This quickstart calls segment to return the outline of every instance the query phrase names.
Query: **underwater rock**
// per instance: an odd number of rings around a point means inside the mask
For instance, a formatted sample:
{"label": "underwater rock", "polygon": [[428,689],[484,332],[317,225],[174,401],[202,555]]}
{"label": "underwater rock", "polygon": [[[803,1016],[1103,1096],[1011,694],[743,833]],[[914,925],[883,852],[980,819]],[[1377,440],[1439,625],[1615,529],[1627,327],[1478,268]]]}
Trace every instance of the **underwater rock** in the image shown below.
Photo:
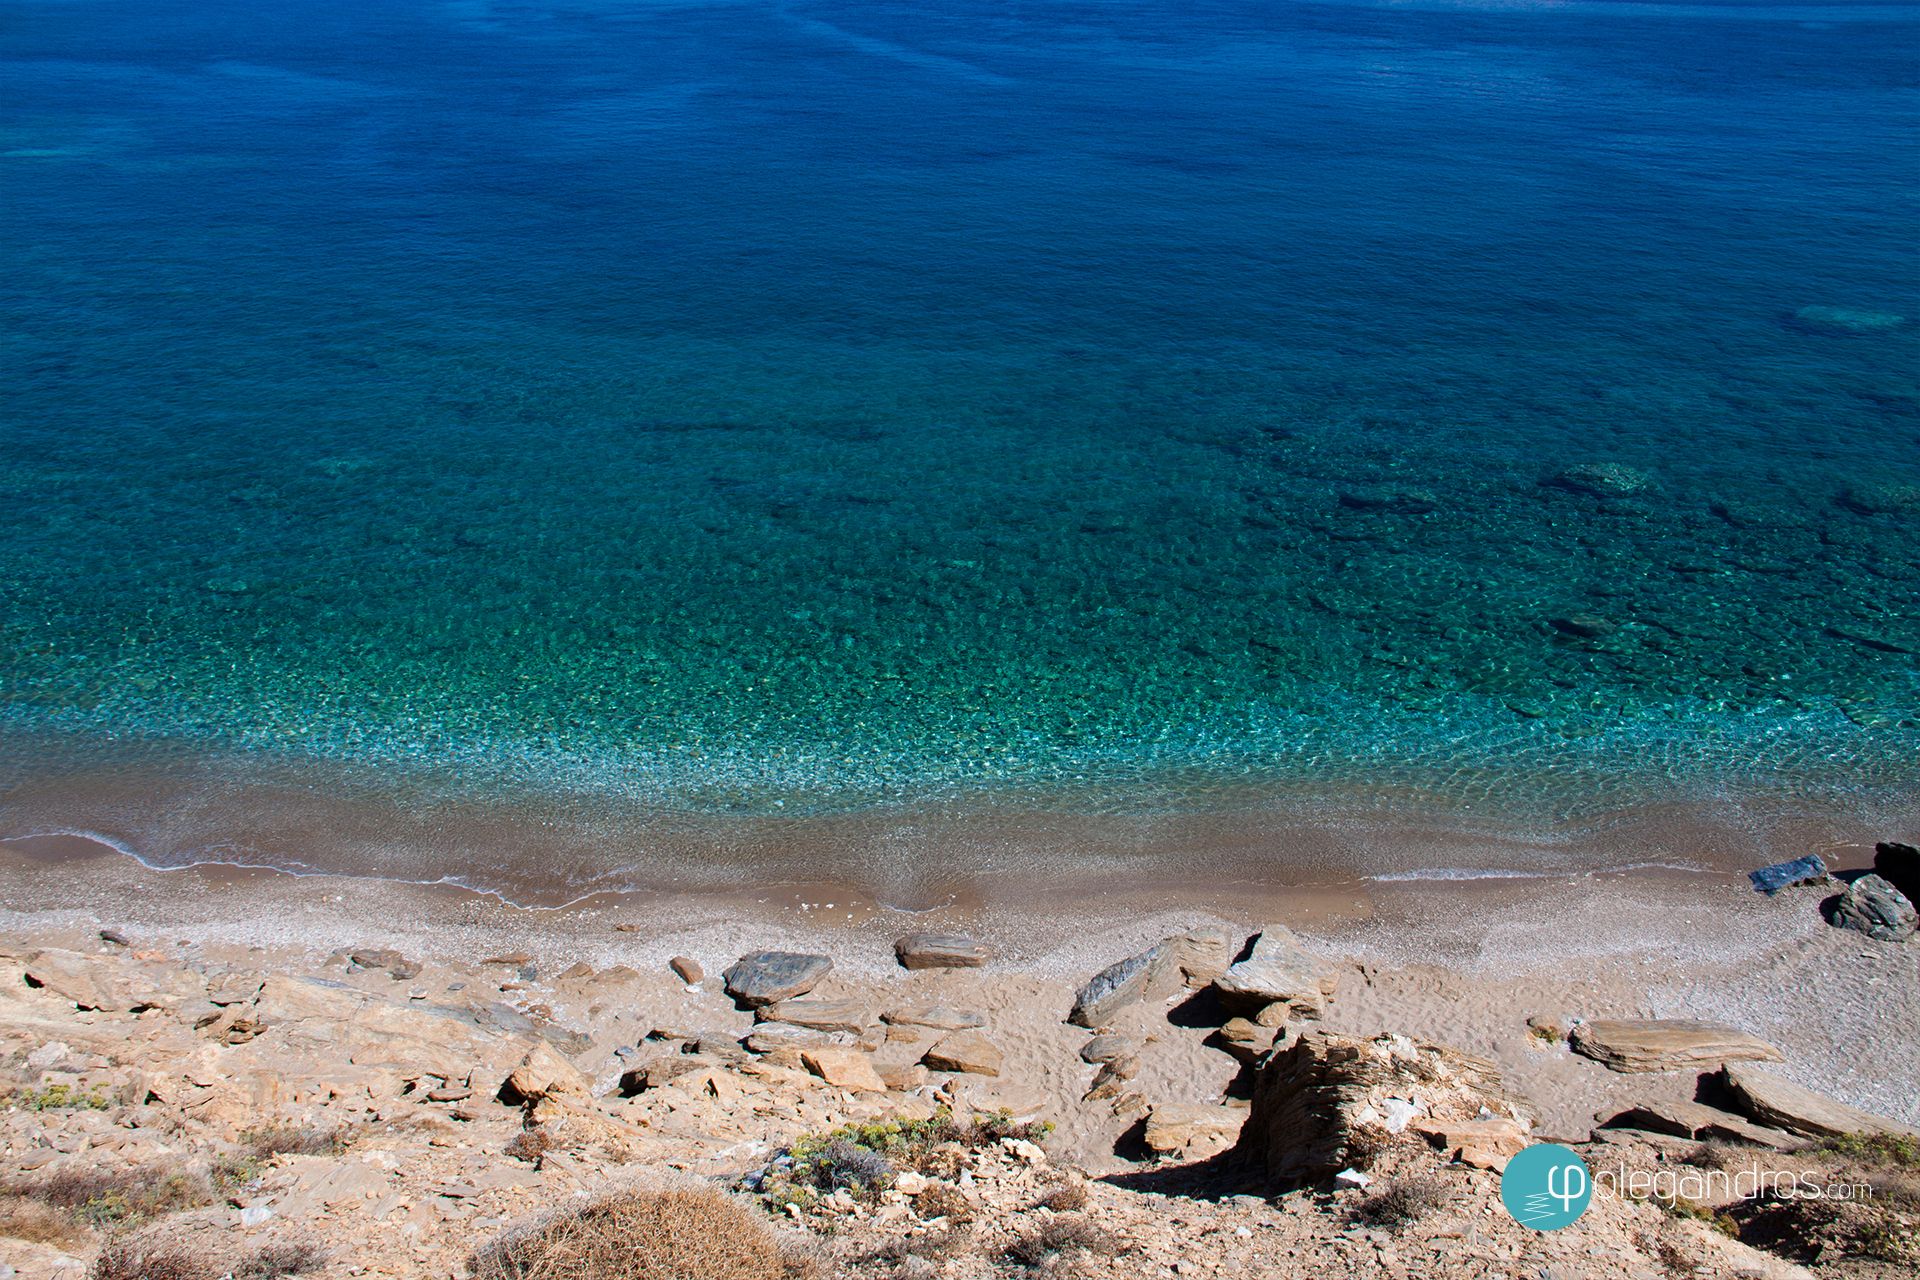
{"label": "underwater rock", "polygon": [[1849,487],[1840,494],[1838,500],[1841,505],[1857,513],[1871,515],[1920,513],[1920,485],[1889,483],[1871,483]]}
{"label": "underwater rock", "polygon": [[1801,858],[1770,865],[1748,873],[1755,889],[1770,896],[1787,887],[1824,882],[1828,877],[1828,871],[1822,859],[1816,853]]}
{"label": "underwater rock", "polygon": [[1792,318],[1795,326],[1810,331],[1829,334],[1858,334],[1884,332],[1899,327],[1905,323],[1905,317],[1892,313],[1831,306],[1806,306],[1795,312]]}
{"label": "underwater rock", "polygon": [[1618,463],[1594,463],[1577,465],[1561,471],[1546,483],[1553,486],[1598,497],[1623,497],[1640,493],[1650,488],[1653,482],[1645,473]]}
{"label": "underwater rock", "polygon": [[1395,485],[1369,485],[1343,490],[1338,497],[1339,506],[1352,510],[1381,512],[1398,515],[1425,515],[1436,511],[1440,505],[1440,499],[1431,491]]}

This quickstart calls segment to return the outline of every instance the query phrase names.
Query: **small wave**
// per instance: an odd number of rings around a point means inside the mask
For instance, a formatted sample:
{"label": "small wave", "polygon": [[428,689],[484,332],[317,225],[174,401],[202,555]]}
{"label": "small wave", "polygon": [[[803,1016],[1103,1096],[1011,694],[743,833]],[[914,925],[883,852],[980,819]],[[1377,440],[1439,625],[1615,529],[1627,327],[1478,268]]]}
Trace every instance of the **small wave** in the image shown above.
{"label": "small wave", "polygon": [[1375,882],[1466,881],[1489,880],[1579,878],[1638,871],[1659,870],[1698,873],[1708,869],[1697,863],[1657,861],[1644,861],[1577,871],[1562,871],[1526,868],[1432,868],[1374,874],[1364,878]]}

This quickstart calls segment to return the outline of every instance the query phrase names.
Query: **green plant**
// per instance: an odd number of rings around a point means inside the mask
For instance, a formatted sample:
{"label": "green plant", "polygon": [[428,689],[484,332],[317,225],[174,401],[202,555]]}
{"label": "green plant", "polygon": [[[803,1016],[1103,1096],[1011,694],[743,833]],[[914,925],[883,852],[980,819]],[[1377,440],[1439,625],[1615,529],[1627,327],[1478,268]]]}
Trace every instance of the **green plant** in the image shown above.
{"label": "green plant", "polygon": [[1814,1145],[1814,1151],[1832,1154],[1874,1165],[1885,1165],[1920,1169],[1920,1138],[1911,1135],[1888,1133],[1869,1134],[1855,1133],[1826,1138]]}
{"label": "green plant", "polygon": [[15,1099],[19,1105],[35,1112],[57,1110],[107,1110],[112,1105],[104,1085],[95,1085],[83,1092],[79,1087],[57,1082],[42,1089],[27,1089],[16,1094]]}

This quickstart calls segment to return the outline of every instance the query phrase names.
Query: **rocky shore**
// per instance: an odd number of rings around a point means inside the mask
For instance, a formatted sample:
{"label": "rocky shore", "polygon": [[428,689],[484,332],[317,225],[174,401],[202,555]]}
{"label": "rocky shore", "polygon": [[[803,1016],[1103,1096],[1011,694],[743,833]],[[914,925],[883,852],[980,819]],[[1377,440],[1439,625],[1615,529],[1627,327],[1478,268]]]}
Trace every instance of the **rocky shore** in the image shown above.
{"label": "rocky shore", "polygon": [[[526,937],[507,927],[397,936],[340,892],[296,931],[340,940],[318,951],[238,921],[160,929],[142,915],[14,907],[0,944],[0,1274],[26,1278],[208,1280],[226,1276],[737,1277],[1273,1276],[1908,1276],[1920,1260],[1916,943],[1894,879],[1872,884],[1697,888],[1702,918],[1666,929],[1742,936],[1713,965],[1642,927],[1651,955],[1613,956],[1606,932],[1569,964],[1436,966],[1388,959],[1364,928],[1329,937],[1272,923],[1193,918],[1128,946],[1123,930],[1092,929],[1063,953],[1082,968],[1009,956],[1008,944],[936,923],[855,944],[854,935],[688,931],[636,913]],[[1567,1142],[1605,1179],[1578,1225],[1550,1233],[1521,1228],[1499,1204],[1499,1170],[1523,1145]],[[1476,925],[1484,954],[1500,929],[1532,925],[1552,895],[1532,889]],[[1740,1171],[1850,1190],[1825,1198],[1739,1192]],[[1588,886],[1579,910],[1598,917],[1612,891]]]}

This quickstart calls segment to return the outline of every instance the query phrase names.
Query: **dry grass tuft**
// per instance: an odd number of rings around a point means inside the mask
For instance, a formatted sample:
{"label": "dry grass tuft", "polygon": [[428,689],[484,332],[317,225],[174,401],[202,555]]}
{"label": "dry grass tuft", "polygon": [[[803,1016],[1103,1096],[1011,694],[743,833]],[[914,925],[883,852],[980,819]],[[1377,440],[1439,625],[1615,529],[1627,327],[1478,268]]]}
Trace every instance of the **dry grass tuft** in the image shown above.
{"label": "dry grass tuft", "polygon": [[1356,1209],[1356,1216],[1366,1222],[1391,1228],[1406,1226],[1444,1208],[1454,1200],[1454,1193],[1446,1178],[1435,1173],[1414,1173],[1395,1178],[1385,1188],[1360,1203]]}
{"label": "dry grass tuft", "polygon": [[327,1253],[316,1246],[305,1243],[276,1243],[263,1246],[245,1257],[230,1273],[234,1280],[280,1280],[318,1270],[328,1261]]}
{"label": "dry grass tuft", "polygon": [[772,1233],[754,1214],[715,1190],[714,1189],[619,1192],[507,1236],[469,1260],[475,1280],[782,1280],[784,1264]]}
{"label": "dry grass tuft", "polygon": [[504,1152],[509,1157],[537,1165],[541,1157],[555,1145],[551,1134],[544,1128],[523,1128],[505,1145]]}
{"label": "dry grass tuft", "polygon": [[1066,1181],[1053,1186],[1041,1195],[1036,1206],[1059,1212],[1075,1212],[1083,1210],[1088,1206],[1090,1199],[1086,1186],[1077,1181]]}
{"label": "dry grass tuft", "polygon": [[88,1280],[217,1280],[223,1274],[221,1268],[203,1255],[176,1244],[158,1243],[144,1244],[136,1240],[109,1242],[87,1273]]}
{"label": "dry grass tuft", "polygon": [[13,1193],[0,1193],[0,1238],[50,1245],[70,1250],[79,1246],[86,1238],[85,1232],[78,1226],[71,1215],[40,1200]]}
{"label": "dry grass tuft", "polygon": [[240,1144],[249,1157],[262,1162],[280,1154],[317,1155],[338,1155],[346,1150],[354,1135],[344,1128],[323,1129],[311,1126],[276,1125],[248,1130],[240,1134]]}
{"label": "dry grass tuft", "polygon": [[1029,1267],[1040,1267],[1058,1256],[1084,1251],[1097,1257],[1109,1256],[1117,1251],[1115,1243],[1107,1233],[1081,1215],[1057,1217],[1042,1225],[1024,1232],[1005,1250],[1009,1261]]}
{"label": "dry grass tuft", "polygon": [[18,1183],[7,1189],[12,1196],[30,1199],[66,1212],[79,1221],[96,1226],[134,1223],[152,1217],[207,1205],[214,1198],[205,1178],[178,1172],[167,1173],[151,1167],[110,1170],[65,1170],[34,1181]]}

